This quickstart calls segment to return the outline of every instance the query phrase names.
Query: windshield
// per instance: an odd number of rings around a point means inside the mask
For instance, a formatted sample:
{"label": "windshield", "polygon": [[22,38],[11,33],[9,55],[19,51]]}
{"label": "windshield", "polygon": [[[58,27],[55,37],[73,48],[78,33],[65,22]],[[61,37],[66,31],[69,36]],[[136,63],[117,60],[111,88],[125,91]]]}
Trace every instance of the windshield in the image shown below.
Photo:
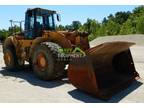
{"label": "windshield", "polygon": [[55,30],[55,26],[54,15],[48,15],[46,16],[45,16],[44,20],[45,18],[44,22],[45,20],[45,28],[48,30]]}
{"label": "windshield", "polygon": [[46,30],[55,30],[55,26],[54,15],[52,14],[50,14],[48,15],[41,16],[37,15],[36,18],[36,26],[38,26],[38,28],[44,28]]}

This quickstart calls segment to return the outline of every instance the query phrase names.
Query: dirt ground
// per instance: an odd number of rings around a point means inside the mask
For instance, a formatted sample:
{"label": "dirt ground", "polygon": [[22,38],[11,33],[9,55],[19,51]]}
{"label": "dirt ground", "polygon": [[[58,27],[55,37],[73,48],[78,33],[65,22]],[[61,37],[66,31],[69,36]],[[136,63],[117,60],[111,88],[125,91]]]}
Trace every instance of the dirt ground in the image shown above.
{"label": "dirt ground", "polygon": [[67,103],[72,103],[77,102],[75,103],[90,102],[96,102],[94,103],[101,102],[135,102],[144,102],[144,54],[144,35],[129,35],[127,36],[109,36],[95,39],[95,40],[90,43],[91,47],[107,41],[125,41],[134,42],[137,44],[130,48],[132,49],[131,50],[132,54],[135,65],[137,71],[140,75],[141,78],[137,81],[132,83],[128,88],[119,93],[115,95],[108,101],[103,101],[82,92],[81,92],[74,87],[70,84],[69,84],[67,80],[48,82],[50,81],[42,81],[36,78],[31,71],[27,68],[26,68],[22,71],[18,72],[14,72],[6,71],[4,67],[5,67],[3,60],[3,56],[1,47],[0,49],[0,102],[45,102],[52,103],[50,102],[58,103],[62,103],[60,102]]}

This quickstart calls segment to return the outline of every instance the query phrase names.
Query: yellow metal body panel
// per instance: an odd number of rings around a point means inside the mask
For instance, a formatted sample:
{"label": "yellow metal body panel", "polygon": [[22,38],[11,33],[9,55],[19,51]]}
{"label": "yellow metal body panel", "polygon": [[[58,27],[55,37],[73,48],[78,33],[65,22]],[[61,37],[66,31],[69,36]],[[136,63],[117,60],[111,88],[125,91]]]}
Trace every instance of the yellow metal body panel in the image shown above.
{"label": "yellow metal body panel", "polygon": [[23,39],[24,40],[19,40],[20,44],[24,47],[29,47],[33,44],[33,40],[29,40]]}

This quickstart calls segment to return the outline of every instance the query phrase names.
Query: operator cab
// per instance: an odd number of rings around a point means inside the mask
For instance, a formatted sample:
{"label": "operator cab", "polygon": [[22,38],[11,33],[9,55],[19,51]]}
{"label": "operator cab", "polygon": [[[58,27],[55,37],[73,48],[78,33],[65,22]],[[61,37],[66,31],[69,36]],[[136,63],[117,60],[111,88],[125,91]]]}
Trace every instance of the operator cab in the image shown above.
{"label": "operator cab", "polygon": [[[56,15],[56,11],[53,11],[39,8],[35,8],[33,9],[29,9],[26,11],[25,20],[25,38],[30,39],[32,39],[38,37],[42,35],[42,31],[45,30],[53,31],[56,30],[55,20],[54,16]],[[59,18],[60,19],[58,15],[57,14],[57,19],[59,22]]]}

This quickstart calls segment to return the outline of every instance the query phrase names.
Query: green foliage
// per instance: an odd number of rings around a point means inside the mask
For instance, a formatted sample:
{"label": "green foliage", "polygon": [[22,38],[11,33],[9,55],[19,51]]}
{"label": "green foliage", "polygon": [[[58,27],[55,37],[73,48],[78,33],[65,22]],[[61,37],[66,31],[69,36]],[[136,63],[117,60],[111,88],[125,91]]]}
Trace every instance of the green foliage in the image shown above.
{"label": "green foliage", "polygon": [[90,19],[88,18],[86,23],[82,24],[84,25],[80,27],[78,31],[84,32],[88,32],[90,35],[89,36],[89,40],[91,40],[95,39],[98,35],[97,34],[98,29],[99,31],[100,25],[95,19]]}
{"label": "green foliage", "polygon": [[56,30],[60,31],[64,31],[65,30],[65,26],[61,25],[60,25],[56,27]]}
{"label": "green foliage", "polygon": [[[127,11],[129,12],[118,12],[113,15],[114,14],[111,14],[107,17],[104,18],[102,22],[103,23],[98,23],[97,21],[97,25],[99,25],[99,27],[97,27],[96,31],[93,32],[91,31],[88,32],[90,33],[89,38],[89,40],[92,40],[96,38],[96,37],[110,35],[115,35],[122,34],[120,35],[132,34],[139,33],[144,34],[144,6],[138,6],[140,7],[136,7],[132,12]],[[85,24],[80,28],[81,32],[82,30],[85,31],[89,31],[87,30],[84,28],[91,28],[93,27],[89,24],[92,22],[90,19],[86,22],[88,23],[87,25]],[[90,26],[92,27],[89,27]]]}
{"label": "green foliage", "polygon": [[66,25],[65,28],[65,30],[73,31],[73,29],[72,25]]}
{"label": "green foliage", "polygon": [[106,25],[102,24],[101,24],[99,29],[97,29],[96,33],[97,37],[102,36],[106,36],[107,35],[106,30],[107,32],[107,28]]}
{"label": "green foliage", "polygon": [[72,24],[73,30],[78,30],[81,26],[81,22],[79,21],[73,21]]}
{"label": "green foliage", "polygon": [[129,12],[118,12],[115,14],[115,18],[114,21],[119,24],[121,25],[122,24],[126,21],[127,21],[127,20],[131,14],[131,12],[127,11]]}
{"label": "green foliage", "polygon": [[8,31],[4,29],[3,29],[1,30],[0,31],[0,40],[3,41],[8,37]]}
{"label": "green foliage", "polygon": [[[137,33],[139,30],[139,33],[143,33],[141,29],[140,31],[141,26],[143,26],[143,23],[138,22],[139,19],[137,17],[139,17],[143,12],[144,14],[144,7],[142,6],[141,6],[134,9],[133,12],[128,12],[130,11],[124,12],[116,12],[115,14],[111,14],[103,19],[101,23],[100,23],[94,19],[92,19],[88,18],[86,22],[82,25],[79,21],[73,21],[71,25],[66,25],[66,26],[62,28],[66,30],[77,30],[81,32],[85,32],[89,33],[89,40],[92,40],[96,38],[101,36],[114,35],[122,34],[122,35],[126,34],[130,34]],[[138,19],[136,21],[136,17]],[[61,28],[63,27],[58,27]]]}
{"label": "green foliage", "polygon": [[122,34],[120,35],[132,34],[139,33],[144,34],[144,6],[138,6],[132,12],[126,11],[128,12],[123,12],[121,11],[114,14],[110,14],[109,16],[105,17],[104,18],[101,23],[100,23],[94,19],[92,19],[88,18],[86,22],[82,25],[79,21],[73,21],[71,25],[68,25],[64,27],[66,31],[67,30],[69,29],[73,30],[77,30],[81,32],[87,32],[89,33],[89,37],[88,37],[90,41],[98,37],[102,36],[113,35],[117,35]]}
{"label": "green foliage", "polygon": [[91,41],[97,37],[96,34],[90,34],[88,37],[89,41]]}
{"label": "green foliage", "polygon": [[12,27],[9,27],[8,32],[9,35],[13,35],[11,34],[16,33],[20,32],[20,27],[16,25]]}
{"label": "green foliage", "polygon": [[88,17],[87,22],[80,26],[79,27],[78,31],[83,32],[88,32],[89,34],[94,33],[95,33],[100,26],[100,24],[94,19],[89,19]]}
{"label": "green foliage", "polygon": [[125,23],[124,22],[122,26],[119,34],[125,35],[128,34],[134,34],[136,32],[134,24],[132,20],[130,19],[128,19]]}
{"label": "green foliage", "polygon": [[144,15],[144,6],[138,6],[140,7],[136,7],[133,11],[133,13],[134,17],[138,17]]}
{"label": "green foliage", "polygon": [[110,19],[106,25],[106,34],[109,35],[117,35],[119,32],[120,28],[119,24],[111,20]]}
{"label": "green foliage", "polygon": [[138,17],[137,20],[136,27],[137,33],[144,34],[144,16],[140,16],[142,17]]}
{"label": "green foliage", "polygon": [[20,32],[20,27],[16,26],[12,27],[8,27],[10,28],[8,30],[4,29],[0,30],[0,41],[4,41],[6,38],[14,33],[16,33]]}

